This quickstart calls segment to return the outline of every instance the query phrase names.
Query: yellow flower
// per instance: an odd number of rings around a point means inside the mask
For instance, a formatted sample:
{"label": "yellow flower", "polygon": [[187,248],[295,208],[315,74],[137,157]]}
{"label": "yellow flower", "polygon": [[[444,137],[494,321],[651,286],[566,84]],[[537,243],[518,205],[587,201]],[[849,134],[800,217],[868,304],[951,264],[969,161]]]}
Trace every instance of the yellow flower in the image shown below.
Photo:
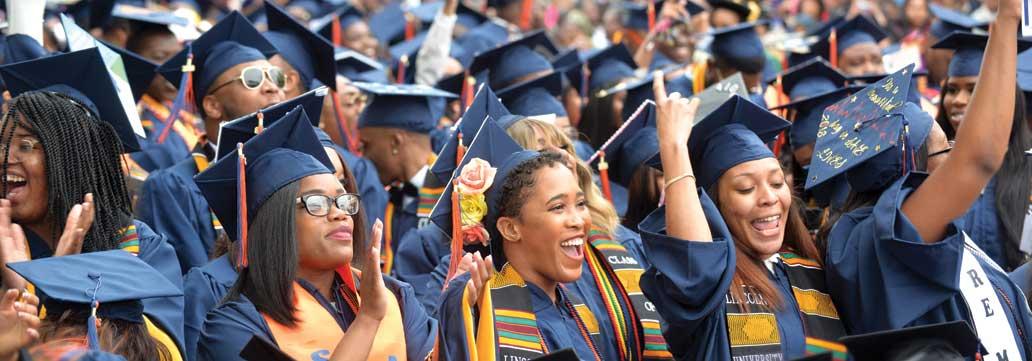
{"label": "yellow flower", "polygon": [[463,226],[469,226],[480,223],[487,211],[487,206],[484,194],[474,194],[472,195],[464,195],[460,198],[461,220]]}

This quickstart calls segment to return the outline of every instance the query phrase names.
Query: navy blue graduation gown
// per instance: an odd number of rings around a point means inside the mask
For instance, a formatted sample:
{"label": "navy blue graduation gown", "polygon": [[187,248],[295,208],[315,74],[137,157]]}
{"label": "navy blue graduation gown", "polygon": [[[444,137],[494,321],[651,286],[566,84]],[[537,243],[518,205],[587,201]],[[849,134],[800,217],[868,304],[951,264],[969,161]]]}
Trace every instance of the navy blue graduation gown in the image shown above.
{"label": "navy blue graduation gown", "polygon": [[444,265],[444,275],[446,275],[448,264],[450,260],[450,235],[445,234],[437,225],[430,223],[405,234],[399,242],[395,252],[394,275],[399,280],[412,285],[415,294],[429,314],[435,315],[440,302],[440,296],[444,279],[442,275],[438,275],[439,279],[435,279],[434,272],[435,268],[442,264]]}
{"label": "navy blue graduation gown", "polygon": [[411,230],[416,230],[419,223],[418,208],[419,201],[415,198],[411,198],[407,202],[403,202],[403,205],[395,207],[392,217],[391,224],[387,225],[391,227],[392,233],[391,247],[396,252],[402,239]]}
{"label": "navy blue graduation gown", "polygon": [[[198,353],[198,360],[241,360],[239,353],[255,334],[275,343],[275,339],[264,318],[251,302],[241,295],[240,299],[220,305],[208,314],[203,331],[199,340]],[[415,298],[411,286],[389,277],[384,277],[387,288],[397,297],[402,316],[408,355],[410,360],[422,360],[433,350],[438,330],[437,320],[429,317]],[[305,282],[301,281],[302,286],[311,293],[315,298],[335,316],[341,328],[345,331],[356,315],[345,307],[343,313],[332,312],[333,308],[321,294]]]}
{"label": "navy blue graduation gown", "polygon": [[193,361],[197,359],[197,343],[203,328],[207,313],[213,309],[221,302],[237,279],[237,273],[230,261],[228,255],[223,255],[203,266],[192,269],[188,272],[183,282],[185,299],[184,316],[185,320],[186,360]]}
{"label": "navy blue graduation gown", "polygon": [[[701,242],[679,239],[666,235],[665,206],[658,208],[639,224],[647,259],[653,264],[641,278],[642,289],[664,318],[663,333],[673,354],[680,360],[731,360],[727,320],[727,296],[730,289],[736,263],[734,243],[718,211],[708,197],[701,195],[704,211],[714,238],[712,242]],[[781,343],[781,349],[785,359],[803,357],[805,350],[805,336],[802,322],[783,264],[777,262],[769,279],[776,285],[784,304],[775,311]]]}
{"label": "navy blue graduation gown", "polygon": [[145,105],[140,115],[141,120],[149,120],[152,125],[147,131],[147,139],[139,139],[141,150],[130,154],[131,158],[145,170],[149,172],[169,167],[190,156],[191,150],[179,133],[174,130],[170,130],[164,142],[158,144],[157,140],[164,128],[161,124],[166,120],[158,116]]}
{"label": "navy blue graduation gown", "polygon": [[[553,302],[543,290],[528,282],[526,288],[531,296],[531,303],[541,337],[549,351],[553,352],[572,347],[580,360],[591,360],[595,358],[587,341],[582,338],[582,333],[573,316],[566,307],[557,306],[557,302],[565,302],[568,298],[564,291],[556,292],[556,303]],[[467,273],[457,277],[450,283],[443,296],[440,316],[443,338],[440,343],[442,359],[447,360],[469,360],[469,355],[465,347],[466,339],[461,303],[466,301],[462,293],[470,277]]]}
{"label": "navy blue graduation gown", "polygon": [[996,178],[990,181],[981,194],[965,215],[958,219],[958,224],[981,249],[994,261],[1003,268],[1007,269],[1007,261],[1004,243],[1008,241],[1003,236],[1005,231],[999,217],[996,206],[995,194],[996,188]]}
{"label": "navy blue graduation gown", "polygon": [[202,266],[208,262],[210,252],[218,235],[213,224],[213,214],[210,210],[208,204],[192,178],[199,172],[192,157],[187,157],[171,167],[159,170],[150,174],[140,190],[140,196],[136,206],[137,216],[146,223],[152,226],[155,231],[168,237],[170,244],[175,248],[182,271],[187,271],[194,267]]}
{"label": "navy blue graduation gown", "polygon": [[[956,221],[950,225],[942,241],[925,245],[914,227],[901,210],[904,200],[924,181],[925,174],[911,173],[897,181],[884,191],[874,206],[857,209],[843,216],[834,226],[829,236],[826,263],[826,274],[831,293],[848,332],[855,334],[959,320],[972,321],[958,284],[965,240]],[[1032,322],[1025,297],[1017,286],[1004,274],[987,264],[980,257],[975,257],[985,271],[1004,307],[1010,326],[1024,335],[1030,335]],[[1016,331],[1015,340],[1022,353],[1028,354],[1028,348]]]}

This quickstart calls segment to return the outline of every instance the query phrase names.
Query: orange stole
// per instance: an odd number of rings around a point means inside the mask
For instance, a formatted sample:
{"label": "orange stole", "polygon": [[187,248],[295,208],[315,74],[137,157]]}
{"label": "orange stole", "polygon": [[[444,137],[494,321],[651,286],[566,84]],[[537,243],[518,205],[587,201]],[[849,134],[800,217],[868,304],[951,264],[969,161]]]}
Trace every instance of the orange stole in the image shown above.
{"label": "orange stole", "polygon": [[[295,282],[293,288],[295,299],[296,315],[298,322],[294,328],[283,325],[263,314],[276,343],[281,350],[296,360],[328,360],[345,332],[341,330],[333,316],[305,289]],[[395,297],[388,297],[388,310],[378,329],[367,360],[388,360],[391,355],[398,360],[407,360],[407,353],[400,307]]]}

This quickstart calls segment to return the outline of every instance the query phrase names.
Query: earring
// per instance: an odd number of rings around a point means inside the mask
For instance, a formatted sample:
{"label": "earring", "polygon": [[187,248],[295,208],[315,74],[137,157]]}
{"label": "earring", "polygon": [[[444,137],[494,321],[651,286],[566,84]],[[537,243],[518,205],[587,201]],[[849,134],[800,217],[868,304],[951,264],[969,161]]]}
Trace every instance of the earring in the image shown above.
{"label": "earring", "polygon": [[392,151],[392,155],[396,155],[398,154],[398,150],[397,148],[393,148]]}

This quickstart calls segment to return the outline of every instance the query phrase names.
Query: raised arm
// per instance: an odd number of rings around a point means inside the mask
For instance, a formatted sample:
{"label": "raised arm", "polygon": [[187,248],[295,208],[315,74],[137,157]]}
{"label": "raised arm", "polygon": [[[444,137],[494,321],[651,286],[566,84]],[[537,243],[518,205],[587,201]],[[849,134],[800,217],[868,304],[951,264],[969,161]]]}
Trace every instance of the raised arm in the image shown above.
{"label": "raised arm", "polygon": [[657,126],[660,154],[664,171],[667,229],[667,234],[675,238],[697,241],[712,241],[712,236],[698,196],[696,181],[690,159],[687,144],[692,128],[692,121],[699,105],[699,99],[687,99],[675,92],[668,97],[662,73],[657,71],[654,75],[653,88],[656,101]]}

